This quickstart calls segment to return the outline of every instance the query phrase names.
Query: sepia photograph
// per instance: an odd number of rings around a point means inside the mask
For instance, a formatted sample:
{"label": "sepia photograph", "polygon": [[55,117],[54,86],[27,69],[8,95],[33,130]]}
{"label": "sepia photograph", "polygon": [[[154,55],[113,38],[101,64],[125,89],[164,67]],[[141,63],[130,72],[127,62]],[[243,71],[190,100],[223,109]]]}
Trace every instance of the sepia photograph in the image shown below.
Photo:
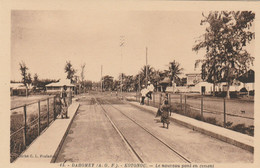
{"label": "sepia photograph", "polygon": [[9,166],[22,167],[28,164],[41,164],[59,167],[93,167],[124,168],[128,167],[209,168],[221,167],[230,164],[251,167],[255,164],[256,129],[256,106],[255,99],[257,65],[256,61],[257,11],[249,8],[221,9],[207,8],[185,9],[169,8],[165,10],[154,7],[148,10],[144,8],[129,9],[125,7],[120,9],[114,8],[97,11],[90,7],[86,10],[60,9],[9,9],[10,52],[9,63],[10,75],[8,89],[9,118],[6,131],[10,130],[8,138],[9,144],[4,144],[9,150]]}

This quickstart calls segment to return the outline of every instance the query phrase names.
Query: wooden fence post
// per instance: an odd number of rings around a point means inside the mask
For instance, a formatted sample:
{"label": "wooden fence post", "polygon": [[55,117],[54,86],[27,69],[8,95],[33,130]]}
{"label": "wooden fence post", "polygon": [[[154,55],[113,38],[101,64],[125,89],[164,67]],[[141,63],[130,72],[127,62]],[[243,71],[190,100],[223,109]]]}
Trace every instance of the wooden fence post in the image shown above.
{"label": "wooden fence post", "polygon": [[55,105],[56,107],[55,103],[56,105],[55,100],[56,96],[54,96],[53,101],[53,120],[57,119],[56,118],[56,110]]}
{"label": "wooden fence post", "polygon": [[185,115],[186,113],[186,103],[187,95],[185,95],[185,102],[184,107],[185,105],[184,109],[185,107]]}
{"label": "wooden fence post", "polygon": [[201,98],[201,117],[203,117],[203,95]]}
{"label": "wooden fence post", "polygon": [[226,101],[224,97],[224,129],[226,126]]}
{"label": "wooden fence post", "polygon": [[153,101],[153,105],[155,108],[155,93],[153,91],[153,98],[152,96]]}
{"label": "wooden fence post", "polygon": [[40,101],[38,101],[38,137],[40,134]]}
{"label": "wooden fence post", "polygon": [[159,100],[160,98],[158,107],[159,109],[162,102],[162,95],[161,92],[159,98],[160,96]]}
{"label": "wooden fence post", "polygon": [[70,95],[69,101],[70,99],[70,104],[69,105],[73,104],[72,103],[72,93],[71,90],[69,95]]}
{"label": "wooden fence post", "polygon": [[26,122],[27,118],[26,109],[26,105],[24,105],[24,129],[23,142],[26,149],[27,143],[27,120]]}
{"label": "wooden fence post", "polygon": [[[61,100],[62,102],[61,97],[58,96],[59,102],[59,112],[57,113],[61,114],[62,111],[62,105]],[[76,95],[76,94],[75,93],[75,95]],[[62,116],[63,115],[61,115],[61,116]]]}
{"label": "wooden fence post", "polygon": [[182,106],[182,94],[180,94],[180,99],[181,109],[181,113],[183,111]]}
{"label": "wooden fence post", "polygon": [[49,98],[47,98],[47,125],[49,128]]}

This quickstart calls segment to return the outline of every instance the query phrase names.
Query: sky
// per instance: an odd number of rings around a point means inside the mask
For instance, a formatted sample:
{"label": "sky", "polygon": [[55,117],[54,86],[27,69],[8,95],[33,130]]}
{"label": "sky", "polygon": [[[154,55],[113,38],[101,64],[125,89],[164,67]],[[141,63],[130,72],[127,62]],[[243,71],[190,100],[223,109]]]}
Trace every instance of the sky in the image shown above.
{"label": "sky", "polygon": [[[77,69],[77,75],[80,75],[80,68],[85,62],[86,66],[84,75],[86,80],[99,81],[101,77],[101,64],[103,67],[103,75],[110,75],[117,78],[121,72],[131,76],[137,74],[146,62],[146,46],[148,50],[147,54],[148,64],[157,69],[163,70],[166,69],[170,61],[176,60],[184,70],[183,74],[194,72],[194,66],[195,60],[203,57],[204,51],[197,53],[191,50],[197,40],[205,31],[205,26],[201,26],[200,22],[202,18],[202,11],[116,11],[32,11],[18,10],[11,13],[11,80],[21,80],[21,76],[19,68],[19,63],[23,61],[27,66],[33,77],[36,72],[40,79],[64,79],[66,76],[64,69],[66,61],[70,61],[75,69]],[[120,36],[124,36],[125,45],[120,47]],[[253,44],[249,49],[249,53],[253,54]],[[196,68],[196,72],[201,71]]]}

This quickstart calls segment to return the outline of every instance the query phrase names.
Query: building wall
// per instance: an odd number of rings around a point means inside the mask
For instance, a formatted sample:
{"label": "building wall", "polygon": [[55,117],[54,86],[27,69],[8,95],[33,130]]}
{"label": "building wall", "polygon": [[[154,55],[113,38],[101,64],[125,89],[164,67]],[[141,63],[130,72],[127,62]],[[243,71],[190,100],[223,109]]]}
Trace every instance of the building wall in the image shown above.
{"label": "building wall", "polygon": [[193,85],[197,84],[197,83],[202,81],[201,76],[201,74],[199,73],[195,73],[193,74],[186,74],[187,78],[187,85]]}

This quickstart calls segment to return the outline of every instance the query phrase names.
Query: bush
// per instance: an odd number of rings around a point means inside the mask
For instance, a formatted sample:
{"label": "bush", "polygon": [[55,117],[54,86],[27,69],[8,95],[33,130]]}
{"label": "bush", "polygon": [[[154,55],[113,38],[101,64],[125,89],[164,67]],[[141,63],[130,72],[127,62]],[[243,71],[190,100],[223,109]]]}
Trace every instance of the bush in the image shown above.
{"label": "bush", "polygon": [[233,125],[232,130],[246,134],[244,133],[246,133],[246,129],[247,129],[245,125],[246,124],[238,124],[234,126]]}
{"label": "bush", "polygon": [[204,117],[199,114],[195,114],[195,117],[194,118],[198,120],[203,121],[205,120]]}
{"label": "bush", "polygon": [[217,125],[217,121],[215,117],[207,117],[206,119],[205,117],[205,122],[212,124]]}
{"label": "bush", "polygon": [[247,126],[246,132],[248,135],[253,136],[254,136],[254,126],[252,125],[248,127]]}
{"label": "bush", "polygon": [[254,90],[250,90],[249,93],[250,96],[254,96]]}
{"label": "bush", "polygon": [[246,127],[245,124],[238,124],[230,128],[233,130],[241,133],[247,134],[251,136],[254,136],[254,126],[253,125]]}
{"label": "bush", "polygon": [[233,122],[228,121],[227,123],[226,121],[226,128],[231,128],[231,127],[233,123]]}

